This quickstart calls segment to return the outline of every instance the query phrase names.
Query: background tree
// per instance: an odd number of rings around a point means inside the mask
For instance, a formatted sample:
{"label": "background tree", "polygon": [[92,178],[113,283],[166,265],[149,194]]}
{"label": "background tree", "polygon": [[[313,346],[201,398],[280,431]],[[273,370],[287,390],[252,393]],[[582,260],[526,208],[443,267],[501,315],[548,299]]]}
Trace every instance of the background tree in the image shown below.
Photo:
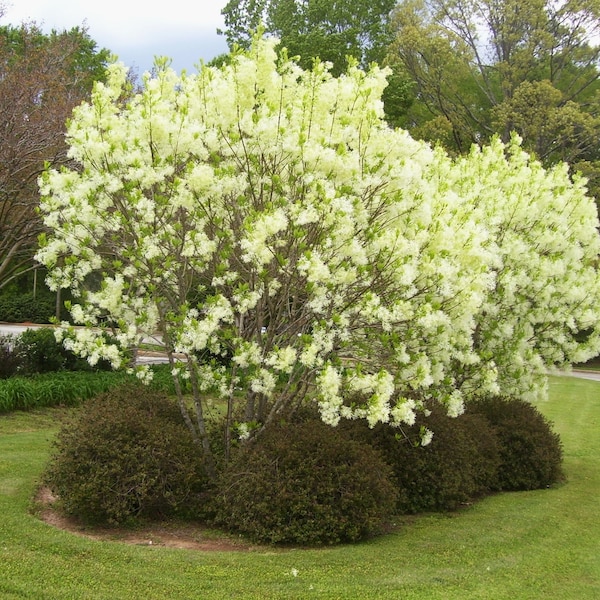
{"label": "background tree", "polygon": [[387,121],[394,125],[403,124],[403,117],[414,98],[412,83],[401,62],[395,58],[387,55],[387,49],[393,38],[390,26],[390,17],[397,0],[368,0],[332,2],[324,0],[230,0],[223,10],[226,28],[220,32],[226,36],[230,49],[237,45],[248,49],[254,32],[261,28],[268,34],[273,35],[280,40],[280,48],[286,48],[289,55],[299,57],[298,62],[303,68],[311,68],[314,59],[332,63],[331,73],[338,75],[346,70],[349,56],[355,59],[364,70],[373,62],[388,66],[392,71],[388,76],[389,84],[382,95]]}
{"label": "background tree", "polygon": [[[336,79],[320,62],[307,72],[276,52],[274,42],[256,38],[249,51],[237,51],[227,64],[180,77],[163,63],[157,65],[156,77],[146,75],[142,92],[124,102],[127,77],[123,65],[110,66],[108,83],[96,85],[90,101],[76,108],[67,133],[73,168],[47,171],[43,177],[41,210],[50,233],[36,257],[50,269],[49,285],[70,288],[77,301],[70,306],[74,322],[97,326],[108,320],[119,327],[106,332],[84,327],[66,336],[65,345],[95,363],[102,358],[121,365],[120,347],[137,346],[145,335],[161,332],[169,356],[184,418],[210,461],[211,452],[205,423],[206,393],[219,395],[227,404],[226,438],[254,436],[304,403],[317,403],[323,420],[334,426],[342,418],[363,418],[369,422],[412,423],[424,401],[439,401],[454,415],[460,414],[465,396],[490,392],[523,397],[542,395],[547,368],[597,353],[600,288],[596,266],[599,244],[595,206],[581,185],[571,182],[564,168],[548,173],[513,142],[510,162],[500,141],[487,152],[455,161],[384,122],[380,98],[386,75],[375,66],[367,73],[354,66]],[[185,379],[192,385],[193,411],[182,392]],[[517,365],[528,377],[514,376]]]}
{"label": "background tree", "polygon": [[382,61],[387,47],[391,40],[389,25],[389,15],[396,4],[396,0],[368,0],[332,2],[324,0],[230,0],[223,10],[226,28],[224,32],[230,47],[236,44],[248,48],[254,32],[262,25],[267,33],[275,35],[291,56],[299,56],[299,64],[305,68],[310,68],[315,58],[332,63],[332,73],[337,76],[347,67],[347,57],[352,56],[364,69],[373,61]]}
{"label": "background tree", "polygon": [[89,95],[94,81],[102,78],[109,54],[106,50],[98,50],[84,29],[76,27],[68,31],[44,33],[34,24],[25,24],[19,27],[5,26],[0,28],[0,289],[32,266],[37,237],[42,229],[42,223],[36,211],[39,201],[37,181],[46,164],[57,166],[67,163],[67,147],[65,143],[66,123],[73,108]]}
{"label": "background tree", "polygon": [[514,130],[522,136],[525,148],[533,150],[546,165],[567,160],[575,169],[580,161],[597,161],[597,140],[600,129],[598,108],[599,72],[597,66],[600,48],[595,41],[600,28],[600,3],[575,0],[563,2],[504,0],[500,2],[485,0],[403,0],[394,12],[393,25],[396,38],[389,51],[392,57],[400,61],[415,83],[417,99],[406,118],[405,125],[419,137],[442,142],[447,148],[460,153],[468,151],[471,145],[484,143],[498,132],[506,143]]}

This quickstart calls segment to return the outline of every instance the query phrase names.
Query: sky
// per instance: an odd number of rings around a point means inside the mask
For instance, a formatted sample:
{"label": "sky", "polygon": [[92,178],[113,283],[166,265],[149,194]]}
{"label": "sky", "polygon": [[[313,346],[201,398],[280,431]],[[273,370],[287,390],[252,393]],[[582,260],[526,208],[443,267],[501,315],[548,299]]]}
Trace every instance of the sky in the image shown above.
{"label": "sky", "polygon": [[223,36],[219,36],[216,30],[225,26],[221,12],[228,0],[0,0],[0,4],[5,6],[4,16],[0,19],[0,25],[19,25],[24,21],[35,21],[44,31],[68,29],[77,26],[86,26],[90,37],[96,42],[99,48],[107,48],[128,66],[136,69],[140,74],[152,67],[155,55],[166,56],[172,59],[172,67],[178,71],[185,69],[189,72],[195,72],[195,66],[201,59],[207,61],[227,51],[227,45]]}

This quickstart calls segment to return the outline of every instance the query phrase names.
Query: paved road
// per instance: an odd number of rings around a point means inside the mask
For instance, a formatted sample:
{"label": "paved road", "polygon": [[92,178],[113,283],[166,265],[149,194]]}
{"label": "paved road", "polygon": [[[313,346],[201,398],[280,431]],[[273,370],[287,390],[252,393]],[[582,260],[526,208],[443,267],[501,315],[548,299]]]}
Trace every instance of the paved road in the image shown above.
{"label": "paved road", "polygon": [[600,381],[600,372],[593,371],[577,370],[575,369],[571,372],[564,373],[567,376],[572,376],[591,380]]}
{"label": "paved road", "polygon": [[0,336],[7,335],[18,335],[22,333],[28,329],[44,327],[42,325],[24,324],[0,323]]}
{"label": "paved road", "polygon": [[[25,323],[20,324],[6,323],[0,323],[0,336],[17,336],[29,329],[36,329],[46,327],[54,327],[51,325],[41,325]],[[137,359],[137,364],[159,364],[168,362],[168,358],[160,353],[139,351]],[[148,338],[147,343],[155,344],[160,343],[159,338]]]}
{"label": "paved road", "polygon": [[[17,335],[31,328],[50,327],[50,325],[20,324],[4,323],[0,323],[0,336],[5,335]],[[148,353],[140,352],[138,359],[138,364],[150,364],[165,363],[169,360],[164,356],[157,353]],[[600,372],[580,370],[576,369],[571,372],[565,373],[566,376],[573,376],[591,380],[600,381]],[[160,340],[153,338],[147,343],[156,343]]]}
{"label": "paved road", "polygon": [[[13,323],[0,322],[0,336],[5,335],[17,335],[29,329],[46,328],[50,328],[55,327],[52,325],[44,325],[29,323],[21,323],[17,324]],[[144,339],[144,343],[153,344],[161,344],[161,338],[158,334],[157,336],[149,336]]]}

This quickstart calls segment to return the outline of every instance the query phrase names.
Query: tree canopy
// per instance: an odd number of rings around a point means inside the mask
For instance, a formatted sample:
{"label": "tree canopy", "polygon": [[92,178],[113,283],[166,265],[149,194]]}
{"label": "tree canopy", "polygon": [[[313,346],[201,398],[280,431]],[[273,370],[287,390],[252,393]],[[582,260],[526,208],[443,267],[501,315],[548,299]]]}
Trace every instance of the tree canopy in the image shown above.
{"label": "tree canopy", "polygon": [[324,0],[301,1],[297,0],[230,0],[222,11],[226,27],[224,33],[230,46],[237,44],[248,49],[252,38],[252,33],[263,27],[266,33],[276,36],[291,56],[299,56],[299,65],[310,69],[315,58],[332,63],[332,73],[338,75],[346,69],[348,57],[354,57],[362,67],[367,67],[370,62],[383,60],[387,46],[391,40],[389,26],[389,15],[396,4],[395,0],[368,0],[331,2]]}
{"label": "tree canopy", "polygon": [[393,20],[395,40],[390,49],[390,56],[400,61],[416,85],[416,102],[405,123],[417,135],[444,143],[447,148],[459,152],[467,152],[472,144],[483,144],[498,133],[507,142],[513,130],[523,137],[525,146],[547,165],[563,160],[573,165],[580,161],[597,160],[597,141],[600,125],[598,110],[598,60],[600,53],[597,37],[600,30],[600,3],[574,0],[564,2],[504,0],[500,2],[485,0],[403,0],[395,10]]}
{"label": "tree canopy", "polygon": [[77,27],[67,31],[45,34],[34,24],[25,24],[19,27],[7,26],[0,27],[0,126],[2,133],[0,148],[0,288],[33,265],[33,256],[42,224],[36,210],[39,199],[37,179],[46,165],[57,166],[67,162],[67,147],[65,143],[66,123],[73,108],[89,95],[94,81],[102,78],[109,56],[107,50],[98,50],[84,29]]}
{"label": "tree canopy", "polygon": [[[118,367],[124,361],[119,349],[137,347],[145,336],[160,333],[170,360],[184,418],[210,457],[205,418],[205,392],[219,395],[228,403],[226,435],[244,439],[306,402],[317,403],[324,421],[334,426],[342,418],[364,418],[370,423],[411,424],[426,399],[444,403],[450,414],[459,415],[465,398],[489,392],[528,398],[544,396],[547,369],[594,355],[599,349],[598,221],[595,206],[580,180],[572,182],[562,165],[547,171],[524,151],[515,137],[506,146],[499,140],[456,161],[384,122],[381,98],[386,73],[374,65],[367,73],[353,65],[337,79],[321,62],[308,71],[276,53],[274,41],[256,37],[248,51],[237,50],[226,65],[203,68],[198,74],[179,76],[163,62],[152,77],[146,73],[142,91],[125,102],[126,68],[112,64],[107,82],[96,84],[90,101],[75,108],[67,136],[72,167],[46,170],[41,186],[43,219],[49,231],[36,258],[50,269],[49,286],[71,288],[75,301],[70,307],[74,322],[110,329],[65,331],[65,345],[95,362],[104,357]],[[189,380],[195,408],[190,414],[182,388]]]}

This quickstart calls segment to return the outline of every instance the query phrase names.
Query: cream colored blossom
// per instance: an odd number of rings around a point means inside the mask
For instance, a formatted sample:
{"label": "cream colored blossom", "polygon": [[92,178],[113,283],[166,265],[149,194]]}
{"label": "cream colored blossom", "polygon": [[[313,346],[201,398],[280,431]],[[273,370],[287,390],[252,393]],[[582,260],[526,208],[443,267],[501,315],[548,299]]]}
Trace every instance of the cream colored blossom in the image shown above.
{"label": "cream colored blossom", "polygon": [[387,71],[374,67],[366,73],[355,67],[335,78],[321,62],[310,72],[276,55],[276,41],[255,39],[250,51],[238,53],[220,68],[204,66],[198,73],[182,76],[164,65],[143,77],[141,92],[130,95],[124,65],[110,65],[105,83],[97,83],[89,101],[74,109],[66,138],[75,168],[47,171],[40,177],[40,213],[49,232],[41,241],[37,259],[49,270],[48,287],[72,290],[72,318],[80,324],[110,322],[115,329],[57,334],[66,346],[94,363],[103,359],[120,366],[118,346],[135,347],[143,337],[160,332],[169,352],[181,352],[185,358],[175,377],[189,376],[202,393],[218,394],[237,404],[241,393],[265,395],[269,411],[287,403],[300,388],[319,403],[323,420],[334,425],[342,418],[364,418],[370,423],[413,424],[421,407],[412,397],[444,402],[451,416],[458,416],[469,393],[499,393],[531,399],[545,394],[548,370],[600,352],[600,275],[596,266],[600,247],[596,207],[580,178],[570,176],[566,164],[546,170],[521,149],[517,139],[506,145],[497,140],[455,160],[383,122],[381,97]]}

